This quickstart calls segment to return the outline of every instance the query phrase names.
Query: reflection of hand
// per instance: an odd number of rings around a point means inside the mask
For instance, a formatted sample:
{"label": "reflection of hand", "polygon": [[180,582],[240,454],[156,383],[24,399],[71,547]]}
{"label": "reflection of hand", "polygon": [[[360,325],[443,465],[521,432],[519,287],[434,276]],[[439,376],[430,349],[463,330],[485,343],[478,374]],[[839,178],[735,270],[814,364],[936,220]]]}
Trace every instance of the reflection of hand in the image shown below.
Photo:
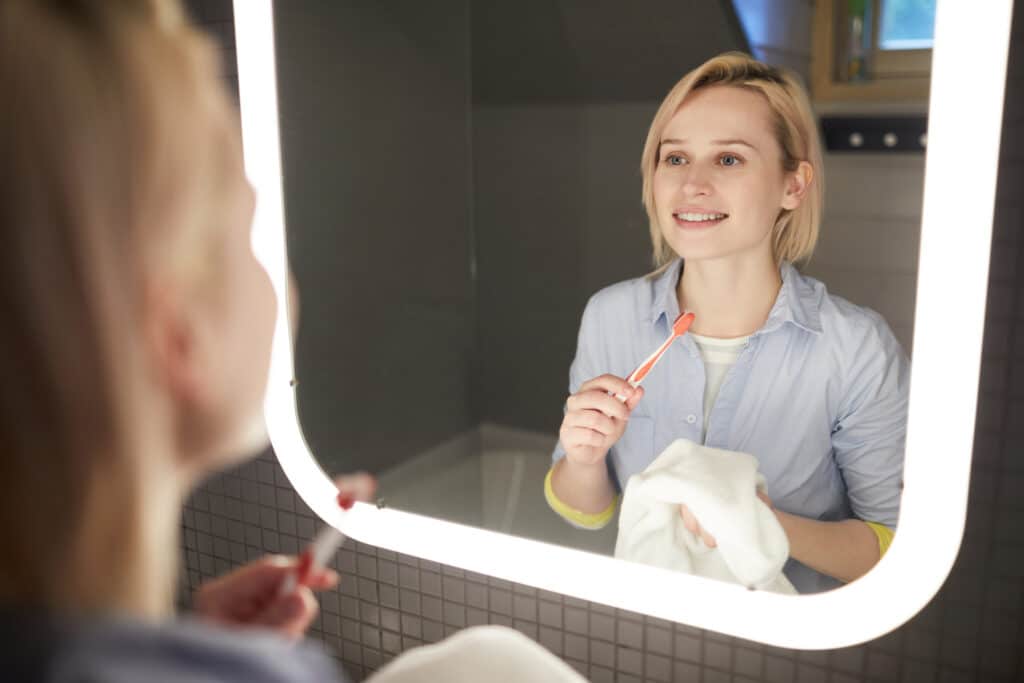
{"label": "reflection of hand", "polygon": [[[625,431],[630,414],[644,394],[642,387],[633,388],[624,380],[609,373],[583,383],[578,392],[567,398],[567,408],[559,433],[560,440],[569,461],[575,464],[590,465],[600,462]],[[628,397],[625,403],[615,398],[616,394]]]}
{"label": "reflection of hand", "polygon": [[340,578],[333,570],[325,569],[309,577],[307,584],[286,595],[281,595],[281,585],[287,575],[296,571],[298,559],[294,557],[267,556],[202,585],[196,592],[194,603],[197,616],[226,626],[270,628],[289,638],[298,638],[303,634],[317,613],[318,607],[312,591],[334,588]]}
{"label": "reflection of hand", "polygon": [[342,475],[335,477],[334,482],[338,490],[339,498],[343,496],[356,501],[365,502],[369,502],[373,500],[376,491],[377,485],[376,479],[371,475],[365,472],[357,472],[352,474]]}
{"label": "reflection of hand", "polygon": [[[717,547],[717,541],[712,535],[702,528],[697,519],[685,504],[680,504],[680,512],[685,528],[695,535],[699,537],[707,547],[712,548]],[[768,496],[762,491],[758,490],[756,494],[770,509],[774,510],[772,502]]]}

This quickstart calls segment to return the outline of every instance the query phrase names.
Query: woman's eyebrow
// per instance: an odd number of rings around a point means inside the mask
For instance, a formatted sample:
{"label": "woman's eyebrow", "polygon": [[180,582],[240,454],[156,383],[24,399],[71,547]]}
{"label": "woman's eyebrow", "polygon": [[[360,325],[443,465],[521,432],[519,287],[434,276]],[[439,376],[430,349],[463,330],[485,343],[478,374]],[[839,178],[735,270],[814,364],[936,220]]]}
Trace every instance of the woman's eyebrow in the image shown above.
{"label": "woman's eyebrow", "polygon": [[[723,146],[726,145],[741,145],[757,151],[757,147],[750,143],[740,138],[732,138],[730,139],[724,139],[712,140],[710,144]],[[666,138],[661,141],[661,145],[669,144],[684,145],[688,142],[686,139]]]}

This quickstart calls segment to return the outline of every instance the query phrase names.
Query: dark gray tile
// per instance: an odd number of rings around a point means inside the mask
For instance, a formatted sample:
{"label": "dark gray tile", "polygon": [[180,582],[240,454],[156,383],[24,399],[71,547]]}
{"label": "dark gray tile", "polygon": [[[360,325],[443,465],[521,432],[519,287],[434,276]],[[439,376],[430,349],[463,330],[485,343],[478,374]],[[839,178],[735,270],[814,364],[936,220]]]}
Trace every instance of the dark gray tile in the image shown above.
{"label": "dark gray tile", "polygon": [[619,620],[617,623],[617,642],[622,645],[638,650],[643,649],[643,628],[642,624],[625,620]]}
{"label": "dark gray tile", "polygon": [[446,600],[461,603],[466,602],[466,583],[460,578],[449,576],[444,576],[442,581],[443,587],[443,595]]}
{"label": "dark gray tile", "polygon": [[443,604],[443,623],[449,625],[461,628],[466,626],[466,609],[464,605],[445,601]]}
{"label": "dark gray tile", "polygon": [[481,609],[487,609],[488,606],[487,587],[476,583],[467,582],[465,586],[465,596],[467,605]]}
{"label": "dark gray tile", "polygon": [[702,651],[702,640],[685,634],[675,634],[675,647],[674,658],[684,660],[691,662],[700,663],[704,661]]}
{"label": "dark gray tile", "polygon": [[574,658],[583,661],[589,661],[589,642],[587,638],[581,635],[577,635],[572,633],[564,633],[564,655],[569,658]]}
{"label": "dark gray tile", "polygon": [[424,642],[433,643],[441,641],[445,636],[443,624],[437,621],[435,621],[424,619],[422,624],[423,638]]}
{"label": "dark gray tile", "polygon": [[761,678],[764,659],[762,653],[757,651],[746,648],[735,648],[734,653],[735,662],[734,669],[737,674],[757,678]]}
{"label": "dark gray tile", "polygon": [[537,600],[533,597],[522,595],[513,595],[512,600],[512,614],[515,619],[527,620],[534,622],[538,622],[537,605]]}
{"label": "dark gray tile", "polygon": [[[697,683],[701,681],[701,669],[697,664],[676,660],[673,663],[673,681],[691,683]],[[786,682],[791,683],[791,681]]]}
{"label": "dark gray tile", "polygon": [[619,646],[616,653],[617,657],[616,667],[618,671],[639,676],[643,676],[643,656],[642,651],[626,647]]}
{"label": "dark gray tile", "polygon": [[538,604],[538,613],[539,623],[546,626],[557,628],[562,628],[562,605],[541,600]]}
{"label": "dark gray tile", "polygon": [[543,626],[539,626],[538,642],[544,647],[557,656],[561,657],[563,654],[563,632],[558,628],[554,628]]}
{"label": "dark gray tile", "polygon": [[672,679],[672,663],[670,658],[651,653],[646,653],[645,658],[644,671],[645,675],[648,680],[669,683]]}
{"label": "dark gray tile", "polygon": [[704,654],[703,663],[708,666],[728,671],[732,670],[732,662],[731,660],[732,648],[724,644],[708,640],[704,641]]}
{"label": "dark gray tile", "polygon": [[791,659],[770,655],[766,655],[764,661],[764,677],[765,683],[791,683],[795,679],[796,665],[795,661]]}
{"label": "dark gray tile", "polygon": [[593,638],[604,640],[611,642],[615,640],[615,621],[613,617],[607,615],[591,612],[589,615],[589,635]]}
{"label": "dark gray tile", "polygon": [[870,649],[867,655],[866,672],[869,677],[882,681],[898,681],[900,673],[900,660],[898,656],[884,652]]}
{"label": "dark gray tile", "polygon": [[489,611],[508,616],[512,615],[511,591],[495,588],[489,588]]}
{"label": "dark gray tile", "polygon": [[410,614],[402,614],[401,619],[402,635],[418,638],[422,638],[422,621],[418,616],[414,616]]}
{"label": "dark gray tile", "polygon": [[513,628],[531,639],[535,641],[538,639],[538,627],[535,622],[525,621],[517,619],[513,619]]}
{"label": "dark gray tile", "polygon": [[611,669],[615,669],[615,655],[616,646],[609,642],[590,640],[590,661],[594,664]]}
{"label": "dark gray tile", "polygon": [[421,571],[420,576],[420,588],[423,593],[441,598],[442,592],[441,574],[429,571]]}
{"label": "dark gray tile", "polygon": [[441,622],[443,621],[443,614],[442,601],[438,598],[424,594],[421,598],[421,614],[425,619],[429,619]]}
{"label": "dark gray tile", "polygon": [[797,667],[797,683],[827,683],[828,679],[828,673],[826,669],[811,664],[799,663]]}

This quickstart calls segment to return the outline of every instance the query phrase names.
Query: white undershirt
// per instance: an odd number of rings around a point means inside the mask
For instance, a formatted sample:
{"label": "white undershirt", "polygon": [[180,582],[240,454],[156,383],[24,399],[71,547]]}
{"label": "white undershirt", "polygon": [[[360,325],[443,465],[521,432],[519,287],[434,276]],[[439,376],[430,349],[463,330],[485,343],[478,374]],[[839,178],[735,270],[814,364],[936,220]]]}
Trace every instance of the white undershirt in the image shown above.
{"label": "white undershirt", "polygon": [[697,345],[705,365],[706,378],[703,401],[703,427],[701,439],[702,444],[706,436],[711,411],[723,381],[729,370],[735,363],[750,337],[746,336],[737,338],[725,339],[695,335],[691,331],[690,335]]}

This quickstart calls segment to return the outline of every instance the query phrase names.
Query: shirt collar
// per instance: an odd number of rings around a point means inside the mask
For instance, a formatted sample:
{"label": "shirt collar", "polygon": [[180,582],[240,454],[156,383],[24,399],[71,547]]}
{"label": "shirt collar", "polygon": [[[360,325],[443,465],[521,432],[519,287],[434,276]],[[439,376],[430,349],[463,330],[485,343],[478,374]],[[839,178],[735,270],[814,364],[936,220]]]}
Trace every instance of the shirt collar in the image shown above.
{"label": "shirt collar", "polygon": [[[759,332],[771,332],[788,322],[813,333],[821,333],[819,306],[819,295],[813,286],[788,262],[783,262],[780,268],[782,286],[765,324]],[[652,277],[653,294],[649,321],[656,325],[663,315],[670,323],[680,314],[676,290],[682,267],[682,259],[676,259],[661,273]]]}

